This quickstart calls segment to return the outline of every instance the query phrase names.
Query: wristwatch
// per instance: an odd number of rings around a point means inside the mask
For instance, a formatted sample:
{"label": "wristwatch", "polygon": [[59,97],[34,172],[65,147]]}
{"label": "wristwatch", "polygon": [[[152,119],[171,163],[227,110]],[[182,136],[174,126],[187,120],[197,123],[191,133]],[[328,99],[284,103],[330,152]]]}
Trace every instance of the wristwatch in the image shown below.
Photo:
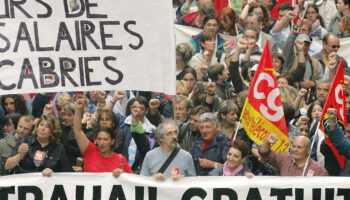
{"label": "wristwatch", "polygon": [[216,162],[215,161],[214,168],[217,168],[218,167],[218,163]]}

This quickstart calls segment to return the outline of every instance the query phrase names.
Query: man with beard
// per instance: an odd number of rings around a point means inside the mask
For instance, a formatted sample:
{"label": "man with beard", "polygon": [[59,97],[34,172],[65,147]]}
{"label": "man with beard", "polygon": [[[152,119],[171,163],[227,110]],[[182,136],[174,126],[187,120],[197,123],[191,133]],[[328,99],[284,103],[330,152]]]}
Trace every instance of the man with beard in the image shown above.
{"label": "man with beard", "polygon": [[[175,122],[169,119],[165,119],[157,128],[154,138],[160,146],[148,152],[145,157],[142,167],[141,171],[141,175],[154,177],[157,181],[164,181],[167,177],[172,179],[177,180],[185,176],[194,176],[196,175],[194,166],[191,154],[181,149],[177,149],[178,137],[178,128]],[[159,169],[164,168],[163,165],[167,161],[169,157],[173,157],[170,163],[166,166],[164,170]]]}

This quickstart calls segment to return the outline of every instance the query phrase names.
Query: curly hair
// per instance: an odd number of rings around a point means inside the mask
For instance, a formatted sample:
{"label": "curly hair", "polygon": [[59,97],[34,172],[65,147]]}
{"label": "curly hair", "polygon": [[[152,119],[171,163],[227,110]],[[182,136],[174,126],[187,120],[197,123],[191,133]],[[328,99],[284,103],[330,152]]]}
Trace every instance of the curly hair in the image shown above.
{"label": "curly hair", "polygon": [[187,64],[190,60],[191,59],[195,49],[194,49],[193,45],[192,45],[188,42],[184,42],[176,45],[176,56],[180,56],[185,64]]}
{"label": "curly hair", "polygon": [[35,128],[33,132],[33,135],[37,135],[38,128],[39,124],[43,121],[46,121],[48,125],[51,132],[50,141],[51,142],[57,144],[59,143],[62,133],[61,127],[59,121],[55,116],[51,115],[42,115],[42,116],[39,120],[38,124]]}
{"label": "curly hair", "polygon": [[15,94],[12,94],[8,95],[3,95],[1,98],[1,105],[4,109],[5,114],[8,114],[5,108],[5,102],[6,98],[10,98],[14,99],[15,112],[20,114],[22,115],[27,114],[29,113],[26,105],[26,101],[24,99],[22,95]]}

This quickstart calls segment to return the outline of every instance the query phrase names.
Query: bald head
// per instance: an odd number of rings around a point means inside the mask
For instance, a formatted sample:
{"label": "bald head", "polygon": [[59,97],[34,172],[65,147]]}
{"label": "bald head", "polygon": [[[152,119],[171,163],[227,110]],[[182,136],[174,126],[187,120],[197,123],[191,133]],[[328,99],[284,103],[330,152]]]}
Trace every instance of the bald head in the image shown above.
{"label": "bald head", "polygon": [[311,142],[309,138],[305,136],[299,136],[297,137],[296,137],[291,148],[292,156],[296,162],[303,161],[307,162],[306,161],[306,160],[311,150]]}
{"label": "bald head", "polygon": [[305,144],[305,147],[310,148],[311,146],[311,142],[309,138],[305,136],[301,136],[303,135],[296,137],[293,143],[294,145],[294,142],[298,140],[299,143],[299,141],[304,144]]}

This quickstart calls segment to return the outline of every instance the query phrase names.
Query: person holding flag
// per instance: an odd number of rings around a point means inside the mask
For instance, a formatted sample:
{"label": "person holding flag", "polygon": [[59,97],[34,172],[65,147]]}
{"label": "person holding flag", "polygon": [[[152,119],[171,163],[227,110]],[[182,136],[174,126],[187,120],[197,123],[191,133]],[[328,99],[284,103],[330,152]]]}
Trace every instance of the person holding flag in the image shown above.
{"label": "person holding flag", "polygon": [[[279,171],[281,176],[328,176],[328,173],[326,169],[315,161],[311,159],[310,161],[307,156],[310,154],[311,148],[311,143],[310,139],[305,136],[299,136],[295,139],[291,148],[291,154],[278,153],[271,151],[270,146],[278,142],[278,138],[275,134],[271,133],[260,147],[259,152],[263,159],[264,159],[270,164],[277,170]],[[307,175],[303,171],[303,167],[307,166],[306,171],[307,169]]]}
{"label": "person holding flag", "polygon": [[327,110],[328,122],[328,126],[325,131],[330,141],[335,147],[339,152],[339,153],[343,155],[348,159],[350,159],[350,140],[344,135],[344,131],[343,131],[341,126],[339,126],[338,122],[337,117],[339,113],[338,113],[337,109],[333,108],[328,108]]}
{"label": "person holding flag", "polygon": [[[340,111],[337,114],[338,119],[338,123],[342,128],[343,133],[347,125],[346,102],[346,95],[344,83],[344,72],[342,64],[342,58],[341,60],[336,73],[334,77],[333,83],[328,94],[328,96],[323,108],[322,115],[321,113],[320,119],[317,125],[317,129],[315,135],[319,136],[318,137],[318,141],[322,141],[324,137],[326,145],[330,148],[334,155],[340,167],[344,168],[345,161],[345,157],[338,152],[337,147],[332,143],[335,142],[338,144],[337,140],[331,141],[329,138],[327,132],[334,129],[334,120],[332,114],[332,120],[330,117],[327,110],[330,108],[334,108]],[[330,61],[330,65],[336,65],[335,59]],[[327,163],[327,158],[325,158],[325,165],[328,169],[330,163]],[[320,142],[312,142],[316,144],[319,149]]]}

